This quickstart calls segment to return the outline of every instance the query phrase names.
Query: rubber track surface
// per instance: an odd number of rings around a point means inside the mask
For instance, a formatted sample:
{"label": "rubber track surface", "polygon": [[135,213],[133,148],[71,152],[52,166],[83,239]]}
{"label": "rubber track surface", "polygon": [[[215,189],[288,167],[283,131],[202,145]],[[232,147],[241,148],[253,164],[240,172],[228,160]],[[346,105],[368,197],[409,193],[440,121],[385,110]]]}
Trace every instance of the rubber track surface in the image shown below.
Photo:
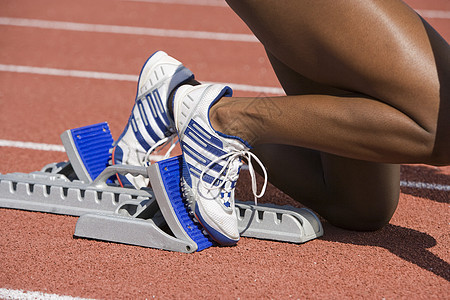
{"label": "rubber track surface", "polygon": [[[450,281],[449,191],[412,186],[417,182],[450,185],[450,167],[402,166],[402,180],[406,182],[401,194],[399,206],[390,224],[380,231],[369,233],[350,232],[336,228],[324,222],[325,235],[319,239],[300,245],[243,238],[236,247],[215,247],[190,255],[124,245],[72,238],[77,218],[33,212],[0,209],[0,288],[91,298],[122,299],[193,299],[197,298],[244,299],[264,298],[285,299],[295,298],[308,299],[449,299]],[[239,83],[254,86],[280,87],[260,43],[74,31],[0,25],[0,65],[8,65],[137,75],[148,54],[161,49],[180,59],[195,72],[198,80]],[[0,139],[4,140],[54,144],[60,144],[59,135],[66,129],[107,121],[116,139],[128,118],[135,94],[135,82],[128,81],[106,80],[0,71]],[[109,0],[1,0],[0,17],[167,29],[250,34],[249,30],[228,7]],[[64,152],[41,151],[11,147],[0,147],[0,173],[39,171],[47,163],[66,160]],[[446,39],[450,41],[450,2],[446,0],[408,0],[414,9],[447,12],[447,18],[426,18]],[[274,187],[270,187],[262,202],[299,205]],[[248,174],[244,173],[238,187],[237,195],[240,200],[251,201]],[[237,95],[256,95],[261,93],[236,91]]]}

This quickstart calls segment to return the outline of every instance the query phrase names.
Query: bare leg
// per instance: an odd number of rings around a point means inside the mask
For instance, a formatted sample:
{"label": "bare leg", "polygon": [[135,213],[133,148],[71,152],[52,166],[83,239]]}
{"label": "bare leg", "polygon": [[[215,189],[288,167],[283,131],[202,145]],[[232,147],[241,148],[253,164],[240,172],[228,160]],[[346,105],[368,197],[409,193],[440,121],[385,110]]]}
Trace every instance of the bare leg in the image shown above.
{"label": "bare leg", "polygon": [[264,163],[267,169],[271,183],[290,196],[318,213],[334,225],[353,230],[376,230],[387,224],[395,211],[398,203],[400,189],[399,184],[400,176],[399,165],[373,163],[345,158],[287,145],[266,144],[255,148],[255,152]]}
{"label": "bare leg", "polygon": [[271,182],[296,199],[312,208],[336,225],[351,229],[364,230],[377,229],[389,221],[396,207],[399,193],[399,166],[386,163],[415,163],[446,164],[450,163],[449,110],[450,54],[449,45],[409,8],[400,1],[312,1],[252,0],[227,0],[229,4],[248,25],[266,48],[277,75],[288,96],[276,98],[224,98],[210,110],[211,122],[216,130],[240,136],[252,143],[268,169]]}
{"label": "bare leg", "polygon": [[[448,87],[450,65],[448,44],[433,31],[408,7],[399,1],[360,1],[356,2],[340,1],[230,1],[229,4],[247,23],[271,54],[278,60],[302,76],[322,85],[353,92],[348,95],[320,94],[297,95],[268,99],[231,98],[220,100],[211,111],[212,122],[216,129],[232,134],[238,133],[256,144],[273,143],[293,145],[356,159],[378,162],[448,164],[450,160],[449,120],[450,116]],[[268,115],[265,109],[268,105],[278,108],[278,115]],[[230,126],[229,115],[234,115],[236,121]],[[238,126],[240,122],[246,126]]]}
{"label": "bare leg", "polygon": [[[380,228],[389,222],[397,206],[399,194],[399,182],[400,178],[399,165],[374,163],[346,158],[294,146],[275,144],[263,144],[258,146],[253,150],[264,162],[268,172],[271,183],[295,199],[313,209],[327,219],[333,224],[344,228],[356,230],[374,230]],[[280,81],[284,83],[286,92],[296,94],[332,94],[339,95],[348,93],[333,88],[327,87],[311,81],[294,72],[279,62],[272,56],[268,54],[274,68]],[[187,84],[196,85],[201,83],[191,79]],[[275,112],[267,113],[276,115],[280,112],[276,108]],[[274,108],[269,105],[266,109]]]}
{"label": "bare leg", "polygon": [[[400,172],[398,165],[368,162],[346,158],[294,146],[275,144],[263,144],[255,147],[254,151],[264,163],[267,169],[271,183],[298,201],[314,210],[334,225],[353,230],[374,230],[380,228],[389,222],[398,204]],[[285,88],[288,94],[323,94],[338,95],[346,92],[320,85],[305,78],[286,67],[269,54],[274,70]]]}

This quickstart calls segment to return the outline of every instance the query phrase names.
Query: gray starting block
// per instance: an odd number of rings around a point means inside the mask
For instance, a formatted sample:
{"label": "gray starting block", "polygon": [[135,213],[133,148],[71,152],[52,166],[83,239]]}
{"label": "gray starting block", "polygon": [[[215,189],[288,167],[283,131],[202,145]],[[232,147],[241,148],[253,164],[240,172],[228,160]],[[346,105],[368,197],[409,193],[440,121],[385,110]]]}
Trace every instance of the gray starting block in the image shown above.
{"label": "gray starting block", "polygon": [[[202,250],[216,244],[203,232],[200,224],[191,217],[181,193],[180,182],[182,157],[176,156],[145,167],[118,165],[105,167],[110,156],[106,154],[111,145],[110,131],[106,123],[103,123],[67,131],[62,134],[63,143],[70,160],[66,162],[49,164],[40,171],[27,174],[21,173],[0,174],[0,207],[78,216],[74,236],[188,253]],[[323,235],[323,228],[317,216],[311,211],[305,208],[282,207],[273,205],[258,205],[236,201],[239,228],[241,236],[254,238],[297,243],[303,243]],[[141,175],[150,179],[151,188],[136,189],[120,187],[108,179],[117,173],[122,174]],[[78,142],[91,143],[96,151],[92,151],[92,147],[79,147]]]}

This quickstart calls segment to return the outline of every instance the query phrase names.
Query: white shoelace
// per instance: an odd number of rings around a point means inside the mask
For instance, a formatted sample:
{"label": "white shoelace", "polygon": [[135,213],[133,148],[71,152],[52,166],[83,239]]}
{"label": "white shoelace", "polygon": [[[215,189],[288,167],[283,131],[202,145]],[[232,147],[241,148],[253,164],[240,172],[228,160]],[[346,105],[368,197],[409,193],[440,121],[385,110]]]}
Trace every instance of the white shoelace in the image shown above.
{"label": "white shoelace", "polygon": [[149,161],[150,156],[157,148],[161,146],[164,147],[170,143],[171,145],[162,159],[166,159],[170,157],[171,153],[177,144],[178,140],[175,141],[176,137],[177,139],[177,134],[175,133],[171,135],[160,140],[148,150],[146,154],[143,159],[143,165],[149,165],[150,163],[150,159]]}
{"label": "white shoelace", "polygon": [[[210,162],[202,172],[199,178],[202,178],[211,167],[215,164],[219,162],[228,158],[227,162],[222,168],[216,177],[214,177],[210,184],[206,184],[204,180],[201,180],[203,187],[209,190],[223,188],[227,192],[231,192],[231,186],[226,187],[225,184],[230,181],[232,182],[238,179],[239,175],[238,173],[238,169],[242,164],[239,158],[245,158],[247,161],[252,183],[252,192],[254,196],[255,205],[257,205],[257,199],[262,197],[264,195],[267,185],[268,178],[266,170],[263,164],[256,155],[251,152],[246,150],[236,151],[225,154]],[[263,171],[264,175],[264,183],[260,193],[257,193],[257,189],[256,174],[254,168],[252,164],[252,157],[258,163]],[[215,186],[215,183],[219,180],[223,173],[227,168],[222,184],[218,186]],[[233,164],[238,160],[240,162],[237,164]]]}

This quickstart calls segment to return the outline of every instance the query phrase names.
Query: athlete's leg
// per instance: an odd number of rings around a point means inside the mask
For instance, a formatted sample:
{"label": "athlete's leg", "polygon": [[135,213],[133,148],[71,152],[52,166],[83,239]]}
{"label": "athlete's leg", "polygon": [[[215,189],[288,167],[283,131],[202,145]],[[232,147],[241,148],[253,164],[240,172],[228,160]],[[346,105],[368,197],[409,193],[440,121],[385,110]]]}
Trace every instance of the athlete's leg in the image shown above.
{"label": "athlete's leg", "polygon": [[286,145],[265,144],[256,147],[254,151],[263,162],[269,175],[270,182],[286,194],[315,211],[334,225],[353,230],[376,230],[387,224],[391,218],[398,204],[400,185],[400,170],[399,165],[383,164],[356,160]]}
{"label": "athlete's leg", "polygon": [[[294,199],[311,208],[335,225],[349,229],[358,230],[372,230],[380,228],[389,221],[397,206],[399,194],[399,180],[400,174],[398,165],[374,163],[346,158],[294,146],[275,144],[263,144],[255,147],[254,151],[264,163],[269,174],[270,182]],[[277,76],[288,94],[317,94],[342,95],[346,92],[324,86],[307,79],[282,64],[268,53]]]}
{"label": "athlete's leg", "polygon": [[[354,92],[350,95],[298,95],[269,99],[224,99],[218,102],[211,111],[213,126],[233,134],[237,129],[244,138],[253,139],[254,144],[269,143],[287,144],[309,148],[355,159],[394,163],[419,162],[435,164],[449,164],[449,84],[449,45],[425,23],[408,7],[400,1],[314,1],[228,0],[229,4],[249,26],[268,50],[279,60],[299,74],[323,85]],[[280,108],[278,117],[267,117],[262,109],[269,104]],[[231,128],[227,117],[234,112],[238,121]],[[245,127],[237,126],[240,121]]]}

